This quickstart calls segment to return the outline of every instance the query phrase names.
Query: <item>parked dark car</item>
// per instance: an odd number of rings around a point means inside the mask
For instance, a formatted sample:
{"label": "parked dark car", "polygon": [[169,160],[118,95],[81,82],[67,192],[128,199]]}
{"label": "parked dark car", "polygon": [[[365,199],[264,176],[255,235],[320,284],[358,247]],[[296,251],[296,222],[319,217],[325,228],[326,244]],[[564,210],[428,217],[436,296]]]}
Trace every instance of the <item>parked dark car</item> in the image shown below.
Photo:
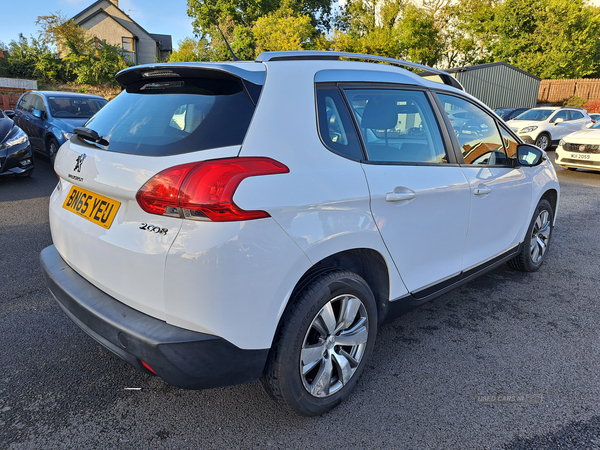
{"label": "parked dark car", "polygon": [[23,94],[20,98],[15,109],[14,120],[29,136],[33,150],[45,154],[53,161],[60,146],[72,136],[74,128],[83,126],[94,114],[107,104],[107,100],[99,96],[66,92],[54,92],[34,91]]}
{"label": "parked dark car", "polygon": [[[32,148],[28,137],[21,128],[16,125],[1,109],[0,112],[0,176],[9,175],[13,175],[23,177],[28,177],[32,174],[34,167]],[[12,110],[7,112],[11,114]]]}
{"label": "parked dark car", "polygon": [[530,109],[531,108],[501,108],[503,109],[499,109],[495,110],[495,113],[501,118],[505,121],[507,121],[515,118],[524,112]]}

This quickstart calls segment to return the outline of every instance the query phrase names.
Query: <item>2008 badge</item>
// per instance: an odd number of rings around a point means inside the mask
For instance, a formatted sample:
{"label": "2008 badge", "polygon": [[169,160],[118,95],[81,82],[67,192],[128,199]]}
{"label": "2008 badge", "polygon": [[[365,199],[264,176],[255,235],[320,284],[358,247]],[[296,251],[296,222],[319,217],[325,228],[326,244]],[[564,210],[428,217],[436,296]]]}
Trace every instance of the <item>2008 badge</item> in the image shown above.
{"label": "2008 badge", "polygon": [[168,231],[168,229],[159,227],[151,224],[142,223],[140,227],[138,228],[145,230],[159,234],[166,235]]}

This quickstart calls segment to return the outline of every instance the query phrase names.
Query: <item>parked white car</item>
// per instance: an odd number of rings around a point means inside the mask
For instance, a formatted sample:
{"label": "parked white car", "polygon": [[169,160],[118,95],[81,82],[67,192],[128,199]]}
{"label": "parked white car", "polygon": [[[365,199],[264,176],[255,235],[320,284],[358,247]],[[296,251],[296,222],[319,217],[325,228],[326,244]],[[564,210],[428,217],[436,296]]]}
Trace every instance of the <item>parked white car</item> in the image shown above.
{"label": "parked white car", "polygon": [[600,122],[596,122],[589,128],[572,133],[564,137],[560,142],[556,150],[556,157],[555,162],[564,169],[573,170],[580,168],[596,170],[600,170]]}
{"label": "parked white car", "polygon": [[518,135],[524,142],[535,144],[543,150],[547,150],[553,145],[555,145],[566,135],[579,130],[585,129],[586,125],[593,122],[584,109],[572,107],[540,107],[528,110],[514,119],[508,121],[507,123]]}
{"label": "parked white car", "polygon": [[[285,406],[306,416],[327,413],[351,394],[373,348],[379,325],[506,262],[523,271],[536,271],[547,257],[559,199],[559,185],[553,168],[542,149],[523,143],[490,109],[468,94],[445,72],[398,60],[356,54],[321,52],[273,52],[261,54],[255,62],[162,64],[130,67],[116,76],[125,89],[60,148],[54,168],[60,180],[50,199],[50,225],[54,244],[41,252],[41,264],[51,291],[66,314],[97,341],[139,369],[182,388],[201,389],[262,380],[268,394]],[[448,111],[467,111],[477,122],[477,130],[453,130]],[[437,73],[447,85],[426,80],[400,66]]]}

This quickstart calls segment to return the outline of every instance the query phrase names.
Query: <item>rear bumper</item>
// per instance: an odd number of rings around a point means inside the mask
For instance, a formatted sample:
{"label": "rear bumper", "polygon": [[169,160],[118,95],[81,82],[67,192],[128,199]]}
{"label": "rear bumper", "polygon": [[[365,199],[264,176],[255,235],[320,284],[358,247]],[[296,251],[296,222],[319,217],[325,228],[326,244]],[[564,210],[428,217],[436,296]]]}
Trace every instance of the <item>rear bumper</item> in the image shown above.
{"label": "rear bumper", "polygon": [[141,362],[146,362],[162,379],[175,386],[188,389],[204,389],[239,384],[256,381],[261,375],[270,349],[244,350],[217,336],[192,331],[170,325],[127,306],[98,289],[78,274],[63,260],[54,246],[49,246],[40,253],[41,265],[48,287],[60,306],[75,324],[102,345],[141,371],[148,372]]}

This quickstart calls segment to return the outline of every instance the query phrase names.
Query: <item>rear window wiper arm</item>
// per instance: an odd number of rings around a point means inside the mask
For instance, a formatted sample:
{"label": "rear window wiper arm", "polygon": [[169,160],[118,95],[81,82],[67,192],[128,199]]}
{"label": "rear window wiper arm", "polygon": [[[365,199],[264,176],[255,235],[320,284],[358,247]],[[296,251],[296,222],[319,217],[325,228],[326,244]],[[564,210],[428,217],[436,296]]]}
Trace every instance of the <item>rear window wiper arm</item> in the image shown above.
{"label": "rear window wiper arm", "polygon": [[99,144],[106,147],[109,143],[107,140],[100,136],[98,134],[95,130],[85,127],[78,127],[74,129],[74,133],[78,136],[86,140]]}

